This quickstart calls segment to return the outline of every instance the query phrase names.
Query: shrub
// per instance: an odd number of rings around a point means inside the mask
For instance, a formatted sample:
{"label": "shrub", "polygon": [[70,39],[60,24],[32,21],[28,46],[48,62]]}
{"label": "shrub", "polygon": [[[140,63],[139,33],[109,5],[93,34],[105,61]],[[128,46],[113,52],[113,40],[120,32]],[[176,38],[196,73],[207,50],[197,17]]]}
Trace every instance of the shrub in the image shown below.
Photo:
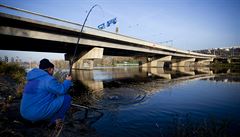
{"label": "shrub", "polygon": [[13,80],[13,81],[17,86],[16,91],[17,93],[21,93],[26,82],[25,75],[26,77],[26,72],[24,68],[18,64],[16,63],[10,63],[0,62],[0,76],[8,77]]}

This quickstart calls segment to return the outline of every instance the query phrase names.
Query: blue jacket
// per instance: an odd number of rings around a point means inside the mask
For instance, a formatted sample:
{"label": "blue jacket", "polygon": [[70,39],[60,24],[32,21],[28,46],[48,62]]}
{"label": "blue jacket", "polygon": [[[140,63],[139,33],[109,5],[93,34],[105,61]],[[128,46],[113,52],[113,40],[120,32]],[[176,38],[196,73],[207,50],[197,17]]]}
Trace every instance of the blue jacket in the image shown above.
{"label": "blue jacket", "polygon": [[64,100],[64,95],[68,93],[67,92],[71,85],[72,84],[70,80],[66,80],[62,83],[60,83],[52,76],[43,70],[36,68],[32,70],[27,74],[27,81],[28,81],[25,87],[23,92],[23,96],[21,101],[20,112],[23,117],[24,118],[33,122],[40,120],[45,120],[50,119],[52,115],[58,111],[62,105]]}

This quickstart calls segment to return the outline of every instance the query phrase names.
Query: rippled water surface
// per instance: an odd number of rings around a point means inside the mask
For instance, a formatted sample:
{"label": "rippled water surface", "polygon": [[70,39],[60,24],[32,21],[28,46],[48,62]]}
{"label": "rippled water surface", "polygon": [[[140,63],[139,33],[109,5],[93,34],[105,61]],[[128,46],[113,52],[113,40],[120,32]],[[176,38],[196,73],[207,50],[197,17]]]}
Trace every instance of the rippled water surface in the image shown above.
{"label": "rippled water surface", "polygon": [[[234,133],[240,132],[236,130],[240,128],[240,120],[239,116],[240,112],[240,75],[238,70],[225,69],[217,70],[206,68],[197,69],[189,68],[177,68],[170,70],[165,70],[160,68],[144,69],[139,68],[119,68],[97,69],[92,71],[84,70],[79,70],[74,72],[74,76],[75,82],[73,98],[75,103],[94,107],[98,109],[99,114],[97,114],[95,121],[88,125],[91,130],[91,134],[107,137],[115,136],[162,136],[174,126],[174,119],[176,122],[176,118],[180,121],[186,119],[186,117],[195,122],[200,122],[210,118],[211,117],[217,121],[222,121],[226,120],[231,121],[230,131]],[[90,110],[89,114],[94,117],[95,110]],[[83,135],[89,136],[89,132]]]}

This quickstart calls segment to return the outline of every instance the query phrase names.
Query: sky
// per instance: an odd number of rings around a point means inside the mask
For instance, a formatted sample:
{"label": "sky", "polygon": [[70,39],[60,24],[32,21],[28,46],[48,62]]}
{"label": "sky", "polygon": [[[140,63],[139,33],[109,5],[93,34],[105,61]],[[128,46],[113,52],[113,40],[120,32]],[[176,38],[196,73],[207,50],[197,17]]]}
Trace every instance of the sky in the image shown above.
{"label": "sky", "polygon": [[[121,34],[137,38],[156,43],[162,43],[166,45],[185,50],[194,50],[216,48],[236,46],[240,45],[240,0],[0,0],[0,3],[3,4],[55,17],[82,24],[88,12],[94,4],[99,5],[93,9],[87,21],[86,25],[95,28],[113,18],[117,17],[117,24],[113,25],[103,30],[107,31],[114,32],[117,26],[119,29],[119,34]],[[3,12],[16,15],[48,22],[73,27],[77,27],[46,19],[26,14],[4,9],[0,7],[0,12]],[[38,56],[34,53],[0,51],[0,54],[18,55],[24,59],[31,58],[36,59]],[[57,54],[41,53],[41,57],[45,56],[49,58],[56,58],[63,59],[63,54]],[[173,41],[170,43],[163,43],[166,41]]]}

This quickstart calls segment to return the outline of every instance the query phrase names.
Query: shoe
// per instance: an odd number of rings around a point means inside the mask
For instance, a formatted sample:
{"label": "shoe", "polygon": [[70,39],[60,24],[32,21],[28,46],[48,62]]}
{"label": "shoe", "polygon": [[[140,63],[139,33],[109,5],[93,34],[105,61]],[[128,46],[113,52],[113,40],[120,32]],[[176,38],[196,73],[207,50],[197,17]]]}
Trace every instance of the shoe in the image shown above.
{"label": "shoe", "polygon": [[64,124],[62,120],[63,119],[57,119],[55,122],[55,128],[50,137],[58,137],[60,134],[63,128]]}

